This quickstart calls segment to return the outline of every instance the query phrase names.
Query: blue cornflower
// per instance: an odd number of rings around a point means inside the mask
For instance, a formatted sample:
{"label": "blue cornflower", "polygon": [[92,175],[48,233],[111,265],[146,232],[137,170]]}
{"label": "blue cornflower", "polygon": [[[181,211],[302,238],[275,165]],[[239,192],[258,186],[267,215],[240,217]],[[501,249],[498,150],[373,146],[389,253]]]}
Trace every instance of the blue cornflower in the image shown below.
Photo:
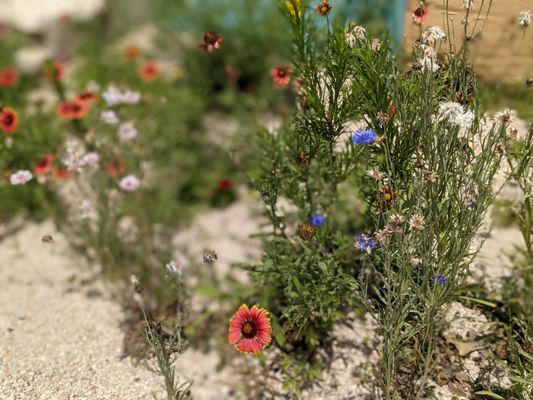
{"label": "blue cornflower", "polygon": [[354,144],[361,145],[366,145],[374,143],[377,138],[377,136],[376,132],[372,129],[362,130],[360,129],[355,132],[352,136],[352,140]]}
{"label": "blue cornflower", "polygon": [[444,286],[446,283],[446,277],[442,275],[438,274],[431,278],[431,282],[434,284],[438,284],[442,286]]}
{"label": "blue cornflower", "polygon": [[376,241],[367,235],[365,234],[360,234],[356,237],[355,246],[355,247],[361,250],[363,250],[370,254],[372,249],[374,249],[377,245]]}
{"label": "blue cornflower", "polygon": [[311,223],[314,227],[318,227],[324,224],[326,220],[326,216],[325,216],[321,214],[314,214],[311,219]]}

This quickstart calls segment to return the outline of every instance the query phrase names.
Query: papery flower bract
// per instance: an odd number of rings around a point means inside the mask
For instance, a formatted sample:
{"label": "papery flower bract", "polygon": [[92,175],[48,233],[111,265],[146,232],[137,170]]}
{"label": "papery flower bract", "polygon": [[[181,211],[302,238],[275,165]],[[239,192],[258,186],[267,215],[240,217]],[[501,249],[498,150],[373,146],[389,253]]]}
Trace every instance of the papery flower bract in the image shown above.
{"label": "papery flower bract", "polygon": [[161,71],[159,64],[155,60],[151,60],[139,68],[138,73],[139,78],[144,82],[147,83],[151,82],[160,77]]}
{"label": "papery flower bract", "polygon": [[42,175],[46,174],[51,171],[53,166],[53,162],[55,158],[53,154],[48,154],[38,161],[34,168],[34,173],[37,175]]}
{"label": "papery flower bract", "polygon": [[95,220],[97,217],[97,213],[92,203],[88,200],[83,200],[80,205],[80,217],[82,220],[86,219]]}
{"label": "papery flower bract", "polygon": [[208,52],[211,52],[219,48],[221,43],[223,39],[222,36],[217,35],[215,32],[209,31],[204,34],[203,41],[198,47],[203,49]]}
{"label": "papery flower bract", "polygon": [[76,99],[74,100],[61,102],[58,107],[58,115],[62,118],[66,120],[77,120],[85,118],[89,110],[88,104],[86,102]]}
{"label": "papery flower bract", "polygon": [[111,125],[115,125],[119,123],[120,122],[118,117],[114,111],[110,110],[104,110],[106,111],[102,111],[100,115],[100,119],[107,124]]}
{"label": "papery flower bract", "polygon": [[376,241],[369,236],[365,234],[359,234],[356,238],[354,246],[358,249],[361,250],[365,251],[370,254],[371,252],[377,245]]}
{"label": "papery flower bract", "polygon": [[244,353],[259,354],[270,344],[272,335],[272,330],[268,312],[261,308],[254,305],[250,309],[246,304],[242,304],[229,321],[229,334],[228,339],[229,343],[235,345],[239,351]]}
{"label": "papery flower bract", "polygon": [[432,38],[437,41],[441,41],[445,40],[447,36],[443,29],[439,26],[432,26],[428,28],[428,32],[430,33]]}
{"label": "papery flower bract", "polygon": [[11,66],[7,66],[1,69],[0,70],[0,87],[12,88],[13,87],[17,86],[17,85],[19,81],[19,74],[17,69]]}
{"label": "papery flower bract", "polygon": [[123,157],[118,156],[114,158],[107,162],[106,166],[106,170],[109,176],[115,178],[123,174],[126,170],[126,165],[125,161]]}
{"label": "papery flower bract", "polygon": [[10,178],[10,183],[13,185],[23,185],[30,181],[31,180],[33,176],[31,172],[27,170],[19,170],[11,175]]}
{"label": "papery flower bract", "polygon": [[188,266],[188,262],[186,258],[180,255],[179,255],[165,265],[166,267],[169,272],[178,276],[182,275],[184,269]]}
{"label": "papery flower bract", "polygon": [[273,79],[276,86],[281,88],[286,87],[289,83],[291,79],[290,75],[293,71],[292,67],[283,65],[281,65],[271,70],[271,75]]}
{"label": "papery flower bract", "polygon": [[472,111],[464,111],[464,107],[460,103],[454,102],[444,102],[439,105],[439,114],[440,118],[447,120],[450,124],[458,126],[464,128],[469,128],[472,124],[474,120],[475,116]]}
{"label": "papery flower bract", "polygon": [[359,129],[352,136],[352,141],[354,144],[361,145],[366,145],[371,144],[375,142],[377,138],[377,134],[376,133],[373,129],[369,129],[365,130]]}
{"label": "papery flower bract", "polygon": [[122,142],[127,142],[135,140],[138,136],[138,132],[134,125],[134,121],[123,122],[119,127],[118,132],[119,137]]}
{"label": "papery flower bract", "polygon": [[122,190],[127,191],[136,191],[140,186],[140,181],[136,176],[132,175],[128,175],[124,177],[119,181],[119,186]]}
{"label": "papery flower bract", "polygon": [[496,113],[494,119],[499,122],[506,125],[512,123],[514,120],[516,113],[512,110],[511,110],[507,108],[503,110]]}
{"label": "papery flower bract", "polygon": [[530,10],[522,10],[519,15],[518,22],[519,20],[519,25],[523,28],[527,28],[531,23],[531,16],[532,14]]}
{"label": "papery flower bract", "polygon": [[[365,39],[366,35],[366,30],[364,27],[360,26],[354,26],[354,27],[350,29],[350,30],[345,36],[346,43],[347,43],[349,47],[354,48],[356,45],[358,41]],[[381,40],[378,45],[381,46]]]}
{"label": "papery flower bract", "polygon": [[329,3],[329,0],[324,0],[323,2],[318,5],[316,9],[317,9],[318,14],[322,15],[323,16],[328,16],[332,9],[332,7]]}
{"label": "papery flower bract", "polygon": [[326,216],[325,216],[321,214],[314,214],[311,219],[311,224],[315,227],[319,227],[323,225],[326,221]]}
{"label": "papery flower bract", "polygon": [[380,181],[381,180],[385,177],[385,173],[382,172],[376,169],[371,169],[366,172],[366,176],[367,176],[376,181]]}
{"label": "papery flower bract", "polygon": [[465,10],[469,10],[472,9],[474,1],[475,0],[463,0],[463,6]]}
{"label": "papery flower bract", "polygon": [[95,152],[90,152],[85,154],[85,155],[81,157],[80,164],[81,166],[85,166],[94,167],[98,165],[100,158],[99,154]]}
{"label": "papery flower bract", "polygon": [[409,223],[410,227],[415,230],[420,230],[424,228],[425,224],[425,217],[420,214],[415,214],[410,218]]}
{"label": "papery flower bract", "polygon": [[418,6],[412,13],[413,22],[417,24],[422,24],[428,17],[429,12],[427,8],[422,6]]}
{"label": "papery flower bract", "polygon": [[19,125],[19,120],[17,112],[13,108],[9,107],[5,107],[1,110],[0,117],[0,127],[2,131],[9,134],[15,132]]}
{"label": "papery flower bract", "polygon": [[55,171],[55,175],[57,179],[63,181],[69,179],[73,173],[72,170],[69,170],[60,166],[58,166]]}

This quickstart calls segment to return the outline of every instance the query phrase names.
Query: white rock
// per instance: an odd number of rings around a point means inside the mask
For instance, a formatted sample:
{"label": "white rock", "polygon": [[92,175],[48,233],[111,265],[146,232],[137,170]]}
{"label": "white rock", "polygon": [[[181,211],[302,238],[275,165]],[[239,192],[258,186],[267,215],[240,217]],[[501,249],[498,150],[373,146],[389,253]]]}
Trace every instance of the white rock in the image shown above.
{"label": "white rock", "polygon": [[444,318],[446,325],[443,331],[443,335],[448,338],[457,339],[468,341],[474,340],[485,335],[490,331],[487,319],[480,311],[464,307],[460,302],[455,302],[450,304],[445,313]]}

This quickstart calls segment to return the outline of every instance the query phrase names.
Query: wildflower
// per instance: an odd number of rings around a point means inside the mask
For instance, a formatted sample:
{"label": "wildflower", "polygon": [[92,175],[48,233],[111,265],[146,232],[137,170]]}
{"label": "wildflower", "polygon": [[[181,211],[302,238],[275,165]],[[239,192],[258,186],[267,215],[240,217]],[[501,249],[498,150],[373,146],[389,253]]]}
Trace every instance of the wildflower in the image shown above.
{"label": "wildflower", "polygon": [[287,0],[286,2],[286,6],[289,12],[293,18],[297,18],[296,17],[297,14],[300,19],[302,17],[301,0]]}
{"label": "wildflower", "polygon": [[88,200],[83,200],[80,205],[80,218],[83,220],[87,219],[94,220],[97,218],[97,213],[92,203]]}
{"label": "wildflower", "polygon": [[69,170],[60,166],[59,165],[56,169],[55,174],[56,178],[61,181],[66,180],[70,178],[72,174],[72,170]]}
{"label": "wildflower", "polygon": [[100,158],[97,152],[90,152],[88,153],[87,153],[81,158],[80,163],[81,166],[85,166],[94,167],[98,165]]}
{"label": "wildflower", "polygon": [[410,263],[413,268],[414,268],[418,267],[421,263],[421,259],[416,257],[414,257],[410,259]]}
{"label": "wildflower", "polygon": [[515,115],[514,111],[513,111],[509,109],[505,109],[495,114],[495,120],[498,121],[503,124],[509,124],[513,122]]}
{"label": "wildflower", "polygon": [[523,28],[527,28],[531,23],[531,14],[532,14],[530,10],[522,10],[519,15],[518,22],[519,20],[519,25]]}
{"label": "wildflower", "polygon": [[315,226],[310,223],[305,223],[298,225],[297,229],[297,233],[299,237],[303,240],[308,241],[312,239],[315,235],[316,234],[316,230]]}
{"label": "wildflower", "polygon": [[57,110],[59,115],[62,119],[69,120],[76,120],[83,119],[87,114],[89,110],[87,102],[80,101],[76,99],[72,101],[65,101],[60,103]]}
{"label": "wildflower", "polygon": [[422,24],[428,17],[429,11],[425,6],[424,8],[423,3],[421,3],[421,5],[415,9],[412,13],[413,22],[416,24]]}
{"label": "wildflower", "polygon": [[465,112],[463,107],[460,103],[454,102],[444,102],[439,105],[439,114],[440,118],[447,120],[448,123],[464,128],[470,127],[474,119],[474,114],[470,111]]}
{"label": "wildflower", "polygon": [[446,277],[442,275],[437,274],[431,278],[431,282],[433,285],[438,284],[442,286],[444,286],[446,283]]}
{"label": "wildflower", "polygon": [[209,31],[204,34],[203,41],[198,47],[203,49],[208,52],[211,52],[219,48],[221,43],[223,39],[222,36],[217,35],[215,32]]}
{"label": "wildflower", "polygon": [[463,6],[465,10],[469,10],[472,9],[474,1],[475,0],[463,0]]}
{"label": "wildflower", "polygon": [[165,265],[168,271],[173,274],[178,276],[182,276],[183,270],[187,267],[188,263],[184,256],[179,256],[172,260]]}
{"label": "wildflower", "polygon": [[258,354],[262,352],[271,342],[272,330],[268,312],[260,307],[254,306],[250,308],[243,303],[229,321],[229,343],[235,345],[240,352]]}
{"label": "wildflower", "polygon": [[352,141],[354,144],[361,145],[366,145],[374,143],[376,140],[377,136],[376,132],[372,129],[362,130],[360,129],[355,132],[352,136]]}
{"label": "wildflower", "polygon": [[111,125],[115,125],[119,123],[120,122],[115,112],[111,110],[105,110],[107,111],[102,111],[100,115],[100,119],[107,124]]}
{"label": "wildflower", "polygon": [[290,75],[293,71],[292,67],[283,65],[281,65],[271,70],[271,75],[273,79],[276,86],[281,88],[286,87],[289,83],[291,79]]}
{"label": "wildflower", "polygon": [[106,163],[106,170],[109,176],[115,178],[123,174],[126,170],[126,166],[124,158],[119,156],[120,157],[116,157]]}
{"label": "wildflower", "polygon": [[371,169],[367,171],[366,175],[372,179],[376,181],[380,181],[381,180],[385,177],[385,173],[382,172],[376,169]]}
{"label": "wildflower", "polygon": [[89,105],[91,104],[98,99],[98,96],[92,91],[86,91],[81,93],[76,97],[76,101],[78,102],[85,103]]}
{"label": "wildflower", "polygon": [[159,64],[155,61],[151,60],[139,68],[138,75],[143,82],[147,83],[151,82],[155,80],[159,77],[161,72]]}
{"label": "wildflower", "polygon": [[210,265],[214,263],[218,258],[218,256],[216,252],[211,250],[207,251],[206,251],[203,257],[203,262]]}
{"label": "wildflower", "polygon": [[404,221],[405,223],[405,217],[402,215],[398,213],[394,213],[389,216],[389,225],[395,227],[397,227],[403,224]]}
{"label": "wildflower", "polygon": [[17,69],[11,66],[7,66],[1,69],[0,70],[0,87],[11,88],[17,86],[17,85],[19,81],[19,75]]}
{"label": "wildflower", "polygon": [[390,237],[391,233],[388,229],[382,229],[375,232],[374,236],[378,243],[382,244],[382,245],[387,243]]}
{"label": "wildflower", "polygon": [[140,186],[140,181],[136,176],[132,175],[128,175],[124,177],[119,181],[119,186],[122,190],[127,191],[136,191]]}
{"label": "wildflower", "polygon": [[10,178],[10,183],[13,185],[23,185],[30,181],[31,180],[33,176],[31,172],[27,170],[19,170],[11,175]]}
{"label": "wildflower", "polygon": [[428,70],[433,73],[437,72],[440,68],[440,67],[437,63],[435,58],[430,57],[426,56],[421,58],[417,60],[417,65],[420,72],[423,73],[427,70]]}
{"label": "wildflower", "polygon": [[325,0],[316,7],[318,13],[323,16],[328,16],[331,11],[332,7],[329,3],[329,0]]}
{"label": "wildflower", "polygon": [[56,60],[55,60],[48,62],[45,68],[45,74],[47,78],[50,82],[58,82],[63,80],[65,73],[65,69],[64,65],[60,62]]}
{"label": "wildflower", "polygon": [[433,39],[433,40],[437,41],[441,41],[445,40],[447,36],[443,29],[439,26],[432,26],[428,28],[428,31]]}
{"label": "wildflower", "polygon": [[383,189],[380,194],[380,196],[387,206],[390,207],[397,201],[398,197],[398,193],[391,188],[390,186],[386,185]]}
{"label": "wildflower", "polygon": [[219,181],[218,185],[218,189],[224,191],[232,189],[233,185],[233,182],[229,179],[223,179]]}
{"label": "wildflower", "polygon": [[375,52],[377,52],[381,49],[382,43],[380,39],[373,39],[371,43],[371,49]]}
{"label": "wildflower", "polygon": [[326,221],[326,216],[325,216],[321,214],[314,214],[311,219],[311,224],[315,227],[319,227],[323,225]]}
{"label": "wildflower", "polygon": [[369,254],[371,253],[372,249],[374,249],[377,245],[376,241],[372,239],[372,238],[365,234],[361,234],[356,237],[355,246],[357,249],[365,251]]}
{"label": "wildflower", "polygon": [[125,58],[131,61],[134,60],[138,59],[141,53],[141,51],[139,47],[132,45],[127,47],[124,53]]}
{"label": "wildflower", "polygon": [[427,182],[434,183],[438,178],[438,174],[434,173],[436,172],[429,171],[425,173],[424,174],[424,178]]}
{"label": "wildflower", "polygon": [[55,158],[53,154],[47,154],[47,155],[37,162],[37,163],[34,168],[34,173],[37,175],[42,175],[46,174],[51,171],[53,164],[54,158]]}
{"label": "wildflower", "polygon": [[119,137],[122,142],[127,142],[132,141],[136,139],[138,135],[138,132],[134,125],[134,121],[130,121],[120,124],[118,132]]}
{"label": "wildflower", "polygon": [[140,100],[141,96],[139,92],[134,92],[129,90],[122,92],[119,88],[114,85],[110,85],[102,95],[108,106],[111,107],[122,104],[137,104]]}
{"label": "wildflower", "polygon": [[16,111],[10,107],[5,107],[1,110],[0,117],[0,127],[4,132],[9,134],[14,132],[18,129],[19,121],[18,115]]}
{"label": "wildflower", "polygon": [[420,230],[424,228],[425,224],[425,219],[422,215],[418,214],[415,214],[410,218],[409,223],[410,227],[415,230]]}
{"label": "wildflower", "polygon": [[[355,26],[346,34],[345,38],[347,43],[349,47],[353,48],[355,47],[357,42],[361,40],[364,40],[366,36],[366,30],[364,27],[360,26]],[[381,45],[381,41],[379,44]]]}

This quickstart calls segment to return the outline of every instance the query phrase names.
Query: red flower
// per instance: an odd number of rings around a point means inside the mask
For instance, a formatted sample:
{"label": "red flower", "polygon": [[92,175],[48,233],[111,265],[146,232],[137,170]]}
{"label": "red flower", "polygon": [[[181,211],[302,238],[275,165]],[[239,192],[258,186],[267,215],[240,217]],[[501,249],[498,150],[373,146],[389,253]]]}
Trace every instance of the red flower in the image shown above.
{"label": "red flower", "polygon": [[144,65],[139,68],[138,73],[138,74],[140,78],[143,82],[151,82],[158,78],[160,75],[160,68],[159,64],[155,61],[154,62],[153,60],[148,62]]}
{"label": "red flower", "polygon": [[125,58],[132,61],[138,59],[141,53],[141,51],[139,47],[132,45],[127,47],[124,53]]}
{"label": "red flower", "polygon": [[417,7],[412,13],[413,22],[417,24],[422,24],[428,18],[429,10],[422,6]]}
{"label": "red flower", "polygon": [[281,65],[271,70],[271,75],[273,78],[275,85],[281,88],[285,87],[289,84],[290,80],[290,75],[293,71],[292,67]]}
{"label": "red flower", "polygon": [[244,303],[229,321],[229,335],[228,339],[230,344],[234,344],[240,352],[257,354],[262,352],[265,347],[268,346],[271,341],[272,330],[267,311],[256,306],[249,307]]}
{"label": "red flower", "polygon": [[62,81],[64,77],[65,71],[64,65],[60,62],[56,60],[47,63],[46,67],[45,68],[45,74],[48,80],[52,82]]}
{"label": "red flower", "polygon": [[98,95],[92,92],[88,91],[80,93],[77,97],[75,101],[89,105],[91,104],[98,99]]}
{"label": "red flower", "polygon": [[0,70],[0,87],[14,87],[18,84],[19,80],[19,75],[17,69],[11,66],[8,66],[1,69]]}
{"label": "red flower", "polygon": [[34,168],[34,171],[36,175],[42,175],[46,174],[51,171],[53,164],[54,158],[55,158],[53,154],[47,154],[47,155],[37,162],[37,163]]}
{"label": "red flower", "polygon": [[388,112],[390,117],[393,118],[396,114],[397,111],[395,106],[392,100],[390,100],[388,106]]}
{"label": "red flower", "polygon": [[60,180],[66,180],[70,178],[72,174],[72,171],[70,171],[60,166],[59,165],[56,169],[55,174],[57,179]]}
{"label": "red flower", "polygon": [[15,132],[19,125],[19,120],[17,112],[13,109],[9,107],[4,107],[0,115],[0,127],[4,132],[9,134]]}
{"label": "red flower", "polygon": [[322,3],[317,6],[317,11],[320,15],[325,16],[329,15],[329,14],[331,11],[332,7],[329,3],[329,0],[324,0]]}
{"label": "red flower", "polygon": [[61,118],[67,120],[76,120],[83,119],[87,114],[89,110],[88,103],[80,100],[76,99],[71,101],[65,101],[59,104],[58,109],[58,113]]}
{"label": "red flower", "polygon": [[380,196],[387,206],[390,207],[397,201],[398,197],[398,193],[391,188],[390,186],[386,185],[383,189],[380,195]]}
{"label": "red flower", "polygon": [[221,43],[223,39],[222,36],[217,35],[215,32],[209,31],[204,34],[203,42],[198,46],[198,47],[203,49],[208,52],[211,52],[219,48]]}
{"label": "red flower", "polygon": [[218,186],[219,190],[228,190],[232,188],[233,186],[233,182],[229,179],[222,179],[221,181],[220,179]]}
{"label": "red flower", "polygon": [[124,158],[119,156],[107,162],[106,166],[106,170],[109,176],[115,178],[122,175],[126,170],[126,166]]}

